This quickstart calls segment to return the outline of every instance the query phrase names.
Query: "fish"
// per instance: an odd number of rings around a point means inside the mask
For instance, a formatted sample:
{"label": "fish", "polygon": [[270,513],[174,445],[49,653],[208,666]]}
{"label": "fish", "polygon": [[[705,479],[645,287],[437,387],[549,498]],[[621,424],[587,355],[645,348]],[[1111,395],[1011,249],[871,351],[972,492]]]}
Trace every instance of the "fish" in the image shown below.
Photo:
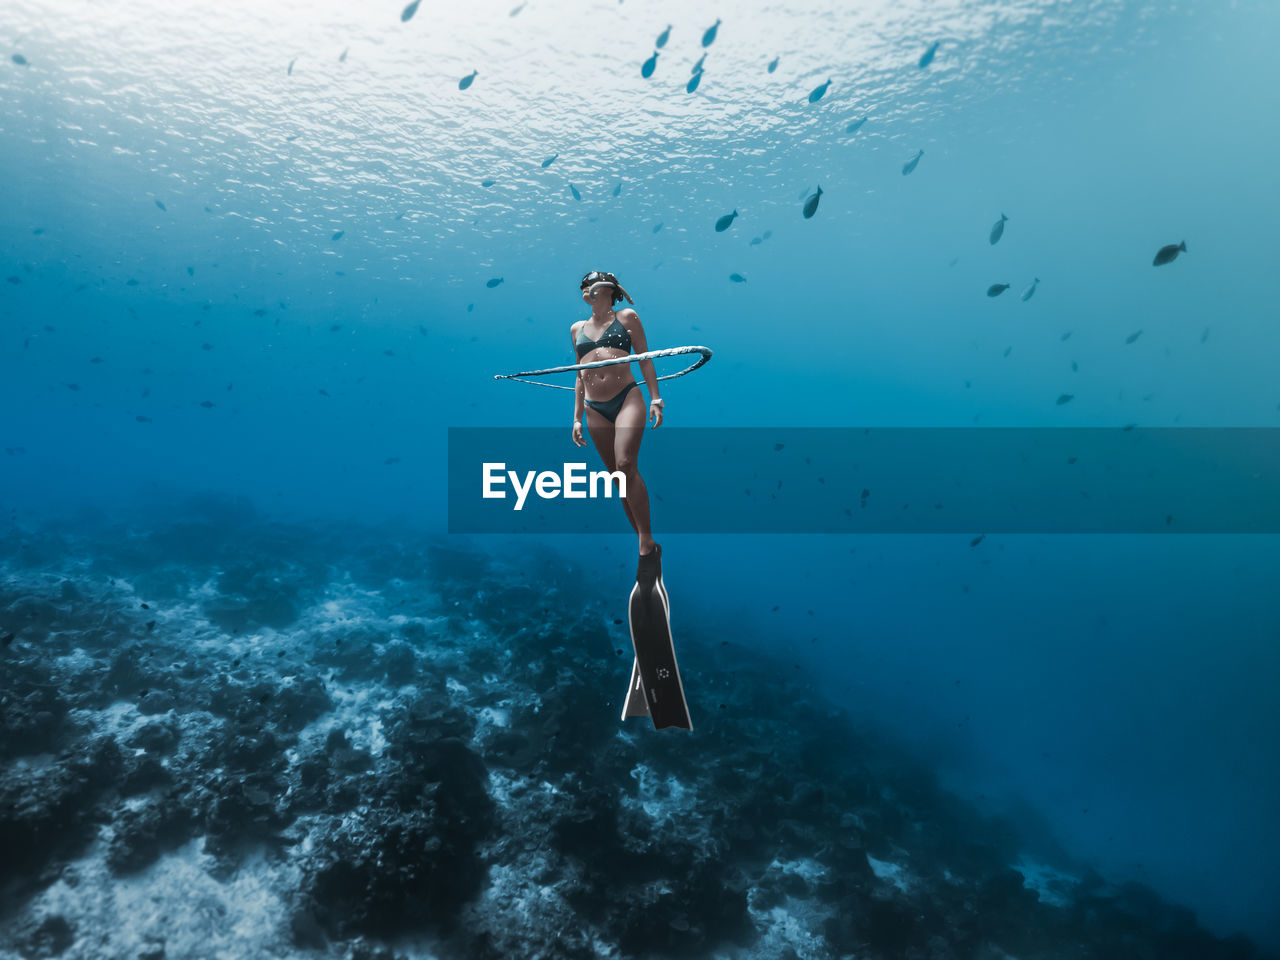
{"label": "fish", "polygon": [[846,128],[846,133],[855,133],[862,127],[869,118],[868,116],[865,116],[860,119],[849,123]]}
{"label": "fish", "polygon": [[701,71],[693,75],[686,85],[686,92],[691,94],[696,91],[701,81],[703,75]]}
{"label": "fish", "polygon": [[558,153],[541,162],[541,166],[545,168],[549,167],[558,157]]}
{"label": "fish", "polygon": [[1034,295],[1040,279],[1038,277],[1034,279],[1032,284],[1030,285],[1021,293],[1020,298],[1023,302],[1028,301]]}
{"label": "fish", "polygon": [[734,272],[729,275],[730,280],[736,283],[743,283],[747,282],[745,277],[738,273]]}
{"label": "fish", "polygon": [[1186,252],[1185,240],[1178,244],[1172,244],[1164,246],[1157,252],[1153,260],[1153,266],[1160,266],[1171,262],[1177,258],[1179,252]]}
{"label": "fish", "polygon": [[331,240],[336,241],[342,238],[345,234],[345,230],[338,230],[332,235]]}
{"label": "fish", "polygon": [[45,228],[35,228],[32,230],[32,234],[37,236],[41,235],[45,232]]}
{"label": "fish", "polygon": [[718,27],[721,23],[720,18],[717,18],[716,22],[704,32],[701,43],[703,47],[709,47],[715,41],[717,33]]}
{"label": "fish", "polygon": [[13,63],[20,66],[28,66],[29,62],[25,56],[19,53],[15,53],[10,57]]}
{"label": "fish", "polygon": [[1004,230],[1004,224],[1008,218],[1001,212],[1000,219],[991,226],[989,237],[989,243],[994,246],[1002,237]]}
{"label": "fish", "polygon": [[772,229],[768,229],[762,235],[762,239],[766,240],[770,239],[773,233]]}
{"label": "fish", "polygon": [[153,422],[152,418],[146,416],[140,415],[135,415],[135,421],[141,423],[149,423]]}
{"label": "fish", "polygon": [[986,292],[988,297],[997,297],[1010,287],[1010,284],[1006,283],[997,283],[988,287]]}
{"label": "fish", "polygon": [[504,282],[504,278],[498,277],[500,278],[493,278],[487,281],[486,286],[491,289],[495,288]]}
{"label": "fish", "polygon": [[819,184],[814,194],[806,200],[803,210],[803,215],[806,219],[811,218],[815,214],[819,204],[819,199],[823,192]]}
{"label": "fish", "polygon": [[815,103],[821,99],[825,94],[831,82],[830,77],[826,82],[813,89],[808,96],[808,103]]}
{"label": "fish", "polygon": [[135,278],[131,278],[125,282],[127,286],[135,286],[139,285],[139,281]]}
{"label": "fish", "polygon": [[417,11],[421,0],[413,0],[402,10],[401,17],[402,22],[407,22],[413,18]]}
{"label": "fish", "polygon": [[472,312],[474,308],[474,303],[469,303],[467,307],[467,312]]}
{"label": "fish", "polygon": [[469,88],[478,74],[478,71],[474,70],[472,74],[464,77],[459,80],[458,85],[458,90],[465,90]]}
{"label": "fish", "polygon": [[1127,337],[1125,343],[1130,344],[1134,343],[1141,335],[1143,331],[1141,329]]}
{"label": "fish", "polygon": [[735,209],[732,213],[721,217],[716,221],[715,228],[715,232],[722,232],[728,229],[739,214]]}
{"label": "fish", "polygon": [[295,57],[289,64],[287,70],[287,75],[292,75],[293,69],[296,63],[298,58]]}
{"label": "fish", "polygon": [[1074,372],[1078,372],[1078,365],[1076,361],[1072,361],[1072,371]]}
{"label": "fish", "polygon": [[569,187],[571,194],[575,200],[580,201],[582,198],[580,193],[574,185],[570,183]]}
{"label": "fish", "polygon": [[924,52],[919,61],[919,68],[923,69],[928,67],[932,62],[941,43],[936,41]]}
{"label": "fish", "polygon": [[199,404],[202,408],[209,409],[214,407],[215,405],[212,401],[206,400]]}
{"label": "fish", "polygon": [[155,205],[162,211],[167,211],[167,206],[159,199],[155,199]]}
{"label": "fish", "polygon": [[338,59],[340,63],[344,63],[346,61],[349,50],[349,47],[345,48]]}
{"label": "fish", "polygon": [[323,388],[319,388],[317,392],[322,395],[328,397],[332,396]]}
{"label": "fish", "polygon": [[1206,327],[1202,333],[1200,339],[1200,343],[1205,343],[1209,336],[1210,328]]}
{"label": "fish", "polygon": [[697,74],[702,72],[704,68],[704,63],[706,56],[705,52],[694,65],[691,70],[691,74]]}
{"label": "fish", "polygon": [[664,31],[659,36],[655,42],[655,46],[660,49],[665,46],[669,39],[672,26],[668,25]]}
{"label": "fish", "polygon": [[194,266],[189,266],[185,268],[189,276],[194,276]]}
{"label": "fish", "polygon": [[914,171],[924,151],[922,149],[918,151],[916,156],[902,166],[902,175],[908,175]]}
{"label": "fish", "polygon": [[612,192],[612,196],[615,198],[619,196],[622,188],[622,183],[623,182],[619,181]]}
{"label": "fish", "polygon": [[521,3],[509,12],[509,17],[515,17],[523,10],[526,5],[525,3]]}
{"label": "fish", "polygon": [[780,57],[777,56],[769,63],[767,68],[767,72],[771,74],[775,72],[777,68],[779,63]]}
{"label": "fish", "polygon": [[662,222],[658,222],[652,229],[652,233],[655,234],[659,232],[663,228],[664,224]]}
{"label": "fish", "polygon": [[1056,401],[1057,405],[1062,405],[1072,400],[1074,395],[1070,394],[1061,394]]}
{"label": "fish", "polygon": [[642,66],[641,73],[643,78],[648,78],[652,76],[656,67],[658,52],[655,50],[651,57],[646,60]]}
{"label": "fish", "polygon": [[491,178],[487,178],[481,182],[481,186],[486,188],[491,186],[495,184],[495,180]]}
{"label": "fish", "polygon": [[763,242],[760,237],[756,237],[751,240],[749,245],[759,245]]}

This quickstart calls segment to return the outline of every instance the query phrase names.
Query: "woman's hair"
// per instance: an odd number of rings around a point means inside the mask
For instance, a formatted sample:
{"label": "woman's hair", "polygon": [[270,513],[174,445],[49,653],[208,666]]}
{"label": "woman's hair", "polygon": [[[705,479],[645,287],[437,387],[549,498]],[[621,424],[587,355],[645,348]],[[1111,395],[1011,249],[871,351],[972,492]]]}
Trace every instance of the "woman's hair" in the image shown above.
{"label": "woman's hair", "polygon": [[634,302],[612,273],[593,271],[585,274],[580,284],[580,289],[584,289],[598,282],[606,282],[611,284],[614,289],[612,303],[616,304],[625,298],[629,304]]}

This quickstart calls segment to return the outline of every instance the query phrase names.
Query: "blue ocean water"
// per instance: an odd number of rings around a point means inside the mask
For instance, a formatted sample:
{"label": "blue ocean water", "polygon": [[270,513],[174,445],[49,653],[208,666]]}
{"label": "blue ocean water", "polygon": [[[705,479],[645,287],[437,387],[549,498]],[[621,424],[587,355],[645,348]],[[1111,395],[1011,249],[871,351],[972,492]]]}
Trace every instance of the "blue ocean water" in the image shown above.
{"label": "blue ocean water", "polygon": [[[1273,272],[1278,8],[1267,1],[907,3],[858,4],[503,1],[452,6],[276,1],[212,6],[15,1],[9,4],[0,77],[0,447],[0,498],[9,545],[55,521],[92,533],[121,517],[180,523],[194,494],[252,504],[252,515],[327,529],[369,528],[426,538],[446,536],[446,429],[455,426],[563,426],[568,457],[572,396],[492,376],[569,362],[568,325],[587,316],[576,285],[585,270],[612,270],[633,296],[651,348],[706,343],[716,355],[701,371],[664,384],[666,426],[1280,426]],[[812,704],[833,703],[886,735],[977,810],[1011,818],[1033,846],[1091,866],[1111,883],[1145,883],[1222,938],[1238,931],[1279,951],[1280,773],[1278,544],[1272,536],[949,536],[667,536],[653,501],[682,666],[697,671],[721,639],[784,664]],[[616,532],[548,539],[454,538],[500,564],[547,546],[540,564],[574,571],[557,596],[572,607],[575,587],[624,603],[635,558],[634,536]],[[716,698],[685,679],[696,723],[688,751]],[[667,24],[673,27],[649,79],[640,70]],[[1186,253],[1155,269],[1156,250],[1185,240]],[[760,711],[786,717],[789,704],[767,697]],[[796,955],[828,955],[795,938]],[[801,209],[820,185],[816,215]]]}

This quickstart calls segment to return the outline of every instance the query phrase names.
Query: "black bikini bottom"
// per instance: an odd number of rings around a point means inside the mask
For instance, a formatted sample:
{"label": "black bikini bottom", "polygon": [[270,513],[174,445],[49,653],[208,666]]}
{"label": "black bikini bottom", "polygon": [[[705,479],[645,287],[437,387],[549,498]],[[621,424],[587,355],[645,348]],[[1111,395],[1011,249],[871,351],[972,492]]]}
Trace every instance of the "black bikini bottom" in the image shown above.
{"label": "black bikini bottom", "polygon": [[586,405],[597,411],[611,422],[615,422],[618,414],[629,391],[638,385],[635,381],[632,381],[610,400],[606,401],[595,401],[584,399]]}

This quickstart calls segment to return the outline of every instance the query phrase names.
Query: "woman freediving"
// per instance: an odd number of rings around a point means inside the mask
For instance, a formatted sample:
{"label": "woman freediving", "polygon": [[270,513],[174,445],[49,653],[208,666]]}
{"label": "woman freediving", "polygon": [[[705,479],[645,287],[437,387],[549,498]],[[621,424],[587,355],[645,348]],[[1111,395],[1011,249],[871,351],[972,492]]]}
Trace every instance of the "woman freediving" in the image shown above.
{"label": "woman freediving", "polygon": [[[663,402],[657,390],[657,378],[651,358],[638,361],[651,397],[648,414],[628,362],[577,371],[572,439],[576,446],[586,446],[583,437],[584,404],[590,436],[607,470],[621,472],[626,479],[623,505],[627,518],[639,537],[639,555],[646,556],[657,548],[651,534],[649,497],[636,463],[647,418],[656,429],[663,421]],[[647,351],[645,332],[635,309],[626,308],[615,312],[613,306],[624,298],[630,303],[634,303],[613,274],[595,271],[585,275],[579,284],[583,301],[592,306],[591,318],[573,323],[570,332],[578,363],[617,358]]]}
{"label": "woman freediving", "polygon": [[[590,272],[580,280],[581,298],[593,308],[590,318],[571,324],[570,336],[577,359],[576,364],[498,375],[494,377],[575,391],[572,442],[583,447],[583,413],[596,449],[610,473],[621,473],[625,480],[624,512],[640,540],[635,584],[628,601],[628,620],[635,656],[621,718],[650,716],[656,730],[671,727],[693,730],[675,655],[670,626],[670,604],[662,576],[662,548],[651,536],[649,497],[636,465],[647,413],[630,366],[638,362],[652,398],[647,411],[655,429],[663,420],[663,403],[656,389],[659,381],[681,377],[703,366],[713,355],[708,347],[697,345],[648,350],[644,329],[634,309],[613,310],[621,300],[634,301],[611,273]],[[653,359],[699,354],[696,364],[661,377],[655,374]],[[574,387],[530,379],[572,371],[576,373]]]}

